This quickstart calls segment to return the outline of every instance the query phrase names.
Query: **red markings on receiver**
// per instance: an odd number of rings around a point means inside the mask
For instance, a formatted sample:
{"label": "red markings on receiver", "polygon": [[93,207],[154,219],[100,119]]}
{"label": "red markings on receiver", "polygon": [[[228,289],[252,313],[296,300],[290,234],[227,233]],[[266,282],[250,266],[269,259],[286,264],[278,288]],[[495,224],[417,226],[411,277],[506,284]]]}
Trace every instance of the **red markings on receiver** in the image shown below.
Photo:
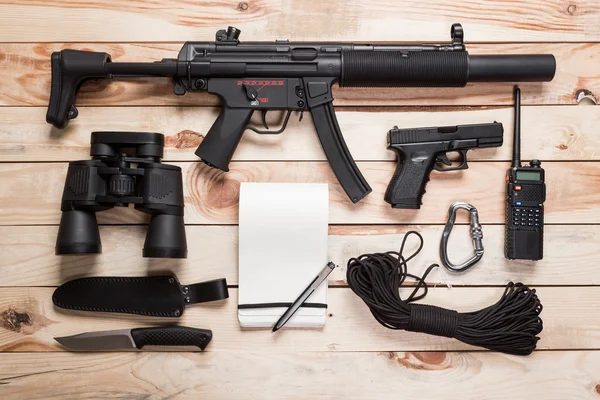
{"label": "red markings on receiver", "polygon": [[284,86],[285,84],[283,80],[238,80],[236,85],[241,85],[260,86]]}

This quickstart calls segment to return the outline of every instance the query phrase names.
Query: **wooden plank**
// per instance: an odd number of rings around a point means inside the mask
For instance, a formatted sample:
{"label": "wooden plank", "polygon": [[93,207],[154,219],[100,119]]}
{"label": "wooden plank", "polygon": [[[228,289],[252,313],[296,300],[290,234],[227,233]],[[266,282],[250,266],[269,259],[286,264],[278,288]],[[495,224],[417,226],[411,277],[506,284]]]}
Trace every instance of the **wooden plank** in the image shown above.
{"label": "wooden plank", "polygon": [[[337,182],[328,164],[324,162],[237,162],[230,164],[231,172],[224,173],[199,163],[175,163],[183,168],[186,224],[236,224],[238,207],[240,182],[328,182],[330,190],[330,224],[446,223],[448,206],[455,201],[468,200],[479,209],[481,223],[503,223],[505,216],[505,173],[509,163],[489,162],[472,163],[471,170],[444,173],[433,171],[423,200],[424,204],[420,210],[405,210],[393,209],[383,200],[384,192],[396,166],[395,162],[361,162],[358,166],[373,189],[372,193],[357,205],[352,204]],[[65,163],[5,163],[0,165],[0,225],[58,224],[60,219],[60,204],[67,167]],[[545,214],[547,223],[600,223],[600,163],[572,162],[544,163],[548,190]],[[129,208],[119,208],[97,214],[100,223],[144,223],[149,220],[146,215]],[[566,205],[564,198],[578,199]],[[466,215],[460,214],[461,220],[466,222]]]}
{"label": "wooden plank", "polygon": [[553,400],[576,399],[596,399],[600,392],[600,351],[537,352],[527,357],[510,356],[497,353],[405,352],[351,353],[261,353],[253,349],[245,349],[253,352],[219,353],[89,353],[85,354],[51,353],[4,354],[0,359],[0,387],[6,398],[41,399],[139,398],[218,399],[381,399],[398,392],[404,398],[410,398],[453,399],[497,399],[522,398],[525,392],[528,398]]}
{"label": "wooden plank", "polygon": [[[145,259],[140,256],[147,228],[140,226],[100,226],[103,253],[99,255],[57,257],[53,253],[58,226],[0,226],[0,286],[57,286],[71,279],[89,276],[140,276],[172,269],[182,282],[194,282],[226,277],[230,285],[238,284],[238,229],[233,226],[187,226],[188,258],[184,260],[164,259]],[[503,256],[504,227],[500,225],[485,225],[484,230],[485,257],[467,274],[453,274],[440,269],[441,276],[433,272],[428,279],[429,283],[460,285],[503,285],[510,280],[539,285],[581,285],[600,284],[596,266],[600,263],[600,225],[548,225],[545,229],[545,258],[540,261],[508,261]],[[439,262],[439,243],[443,226],[330,226],[328,259],[340,266],[330,276],[329,284],[346,285],[346,261],[361,254],[397,250],[405,233],[410,230],[416,230],[424,236],[424,250],[408,265],[411,273],[421,275],[430,264]],[[471,256],[473,252],[468,225],[455,226],[449,242],[449,253],[452,261],[458,262]],[[413,238],[414,242],[408,242],[405,252],[409,254],[416,249],[417,240]]]}
{"label": "wooden plank", "polygon": [[[70,335],[86,331],[132,328],[165,324],[175,324],[212,329],[214,337],[207,351],[254,351],[277,352],[292,349],[296,351],[423,351],[472,350],[476,348],[452,339],[417,333],[399,332],[385,328],[377,323],[362,300],[347,288],[331,288],[328,293],[328,319],[323,330],[307,329],[303,330],[293,329],[283,330],[279,335],[273,335],[267,330],[240,328],[237,317],[237,289],[230,289],[230,299],[222,301],[189,306],[181,318],[165,318],[147,317],[124,314],[104,314],[65,310],[54,307],[50,299],[54,288],[11,287],[0,290],[0,351],[64,351],[52,337]],[[538,287],[537,291],[544,307],[542,315],[544,330],[538,343],[537,349],[600,349],[600,315],[597,311],[600,304],[600,287]],[[497,302],[504,292],[504,288],[444,288],[439,287],[430,290],[424,302],[464,312],[482,309]],[[402,292],[403,297],[409,294],[407,290]]]}
{"label": "wooden plank", "polygon": [[[302,330],[288,329],[275,336],[266,330],[241,330],[237,318],[237,289],[230,289],[230,298],[223,301],[190,306],[180,318],[165,318],[147,317],[124,314],[103,314],[65,310],[54,307],[50,299],[54,288],[8,287],[0,290],[0,351],[64,351],[52,338],[88,331],[131,328],[164,324],[174,324],[211,329],[215,335],[207,351],[246,351],[250,349],[257,351],[274,352],[292,349],[296,351],[423,351],[472,350],[476,348],[452,339],[416,333],[400,332],[384,328],[376,322],[361,299],[348,288],[330,288],[328,295],[328,319],[323,330]],[[538,343],[537,349],[600,349],[600,315],[597,311],[600,304],[600,287],[538,287],[537,291],[544,307],[542,315],[544,330]],[[439,287],[430,290],[424,302],[464,312],[482,309],[497,302],[504,292],[504,288],[444,288]],[[403,296],[407,296],[409,291],[403,291]]]}
{"label": "wooden plank", "polygon": [[[66,48],[105,51],[112,55],[114,61],[144,61],[151,62],[165,58],[174,58],[180,49],[180,44],[142,43],[138,44],[80,43],[22,44],[6,43],[0,45],[0,80],[3,84],[3,89],[0,93],[0,105],[26,106],[47,106],[50,89],[50,55],[54,51]],[[469,46],[470,54],[530,54],[552,53],[557,59],[557,71],[552,83],[521,83],[523,104],[577,104],[577,93],[585,89],[599,103],[600,77],[597,66],[600,62],[600,44],[586,43],[571,44],[485,44]],[[471,84],[463,88],[334,88],[335,105],[340,106],[426,105],[459,106],[471,106],[512,104],[512,83]],[[83,84],[76,105],[85,106],[126,105],[216,105],[219,99],[206,93],[194,93],[183,96],[174,96],[171,80],[166,78],[142,78],[136,79],[108,81],[104,80]],[[86,114],[82,113],[79,118],[85,118]],[[79,119],[70,123],[75,125]]]}
{"label": "wooden plank", "polygon": [[[90,132],[103,130],[160,132],[166,135],[165,161],[197,161],[194,151],[218,116],[218,108],[164,107],[80,107],[81,117],[66,130],[49,135],[49,126],[45,121],[45,107],[0,107],[0,149],[0,161],[63,161],[89,158]],[[386,132],[395,125],[402,128],[496,122],[503,122],[505,144],[500,148],[479,149],[469,153],[469,160],[511,160],[513,128],[513,108],[472,109],[463,111],[451,108],[433,109],[399,109],[391,112],[369,109],[360,112],[341,107],[337,111],[338,120],[346,141],[356,161],[394,160],[395,154],[387,149]],[[596,134],[600,121],[600,107],[531,106],[522,108],[522,159],[537,158],[543,160],[600,160],[600,137]],[[293,117],[283,135],[260,135],[247,131],[233,157],[237,161],[326,160],[309,114],[306,114],[302,122]],[[276,125],[276,112],[270,122]]]}
{"label": "wooden plank", "polygon": [[[0,34],[5,41],[15,42],[38,41],[176,41],[213,39],[215,31],[233,23],[243,31],[242,40],[270,40],[286,38],[302,40],[358,41],[390,41],[390,28],[403,27],[394,31],[401,41],[431,41],[448,40],[450,24],[458,21],[464,25],[467,41],[600,41],[600,5],[592,0],[572,2],[531,0],[515,2],[466,0],[458,7],[447,0],[396,2],[392,1],[360,0],[325,2],[316,0],[290,1],[271,0],[259,1],[188,2],[181,0],[162,1],[158,3],[129,1],[113,2],[108,0],[34,1],[25,2],[12,0],[0,3]],[[30,23],[22,23],[25,15]]]}

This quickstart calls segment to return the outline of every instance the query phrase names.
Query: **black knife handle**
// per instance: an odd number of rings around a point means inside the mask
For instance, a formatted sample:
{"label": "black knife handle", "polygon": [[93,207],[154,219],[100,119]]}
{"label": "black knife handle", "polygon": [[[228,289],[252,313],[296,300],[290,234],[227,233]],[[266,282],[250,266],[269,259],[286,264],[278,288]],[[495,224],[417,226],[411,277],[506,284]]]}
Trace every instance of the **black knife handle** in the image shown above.
{"label": "black knife handle", "polygon": [[169,327],[137,328],[131,330],[131,335],[137,348],[140,349],[146,346],[196,346],[204,350],[212,338],[212,331],[208,330],[177,326],[171,326]]}

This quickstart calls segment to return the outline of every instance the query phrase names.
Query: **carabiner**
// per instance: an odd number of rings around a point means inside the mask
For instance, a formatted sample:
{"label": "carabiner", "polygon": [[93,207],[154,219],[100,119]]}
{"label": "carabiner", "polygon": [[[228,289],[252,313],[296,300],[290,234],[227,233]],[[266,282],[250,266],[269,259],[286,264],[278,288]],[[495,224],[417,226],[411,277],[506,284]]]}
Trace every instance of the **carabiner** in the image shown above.
{"label": "carabiner", "polygon": [[[483,236],[482,226],[479,223],[478,212],[476,208],[469,204],[464,202],[456,202],[451,205],[449,209],[449,217],[443,232],[440,247],[440,255],[443,265],[449,270],[455,272],[461,272],[470,268],[481,259],[484,253],[484,249],[482,240]],[[475,253],[473,257],[457,265],[452,264],[448,259],[447,248],[448,240],[456,219],[456,213],[458,209],[464,209],[470,212],[470,232],[472,239]]]}

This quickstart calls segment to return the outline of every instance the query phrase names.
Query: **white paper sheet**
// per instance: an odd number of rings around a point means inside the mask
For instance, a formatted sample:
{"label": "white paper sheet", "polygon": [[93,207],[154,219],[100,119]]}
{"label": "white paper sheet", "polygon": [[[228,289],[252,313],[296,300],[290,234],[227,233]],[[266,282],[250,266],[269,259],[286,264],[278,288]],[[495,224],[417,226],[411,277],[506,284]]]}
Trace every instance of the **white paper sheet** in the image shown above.
{"label": "white paper sheet", "polygon": [[[242,183],[240,191],[239,230],[239,305],[274,303],[292,303],[327,263],[328,216],[328,184],[290,183]],[[238,310],[238,318],[242,327],[271,327],[287,307],[255,308]],[[302,308],[287,322],[286,327],[320,327],[324,325],[327,311],[325,308]],[[327,285],[325,281],[306,302],[327,304]]]}

